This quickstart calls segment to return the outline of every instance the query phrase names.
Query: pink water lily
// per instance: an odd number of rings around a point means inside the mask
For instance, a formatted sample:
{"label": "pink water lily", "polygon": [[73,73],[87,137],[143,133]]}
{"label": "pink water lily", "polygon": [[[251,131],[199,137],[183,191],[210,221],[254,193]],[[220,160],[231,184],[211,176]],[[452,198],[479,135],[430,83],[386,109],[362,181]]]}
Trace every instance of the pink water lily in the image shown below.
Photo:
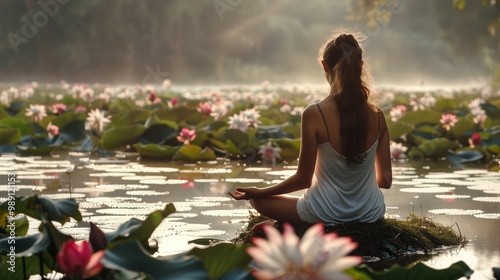
{"label": "pink water lily", "polygon": [[67,108],[67,106],[65,104],[61,103],[57,103],[53,105],[52,106],[52,110],[54,114],[61,115]]}
{"label": "pink water lily", "polygon": [[195,130],[190,130],[187,128],[183,128],[180,133],[178,137],[177,135],[177,140],[180,142],[182,142],[187,145],[189,145],[190,141],[193,141],[196,137]]}
{"label": "pink water lily", "polygon": [[254,238],[253,243],[257,246],[248,248],[247,251],[259,268],[260,269],[252,271],[252,275],[260,280],[267,279],[333,279],[338,280],[353,279],[343,271],[362,262],[362,258],[357,256],[345,256],[357,247],[357,243],[353,242],[351,238],[347,237],[338,237],[336,233],[324,234],[324,229],[323,224],[317,224],[308,229],[301,239],[296,235],[292,226],[288,224],[284,224],[284,232],[282,236],[277,229],[270,225],[264,224],[263,229],[268,239]]}
{"label": "pink water lily", "polygon": [[197,108],[197,111],[202,113],[204,117],[212,112],[212,109],[210,104],[208,103],[202,103],[200,102]]}
{"label": "pink water lily", "polygon": [[443,114],[440,121],[443,125],[443,129],[444,127],[448,132],[451,128],[452,126],[453,128],[458,121],[458,120],[455,115],[451,114]]}
{"label": "pink water lily", "polygon": [[46,129],[48,133],[49,137],[54,137],[54,136],[59,134],[59,127],[55,125],[52,124],[52,122],[48,122],[50,123],[48,124]]}
{"label": "pink water lily", "polygon": [[27,116],[33,116],[34,123],[35,122],[40,122],[43,118],[47,116],[46,111],[46,107],[43,105],[36,105],[30,104],[30,107],[25,110],[28,111],[24,114]]}
{"label": "pink water lily", "polygon": [[63,244],[61,251],[57,255],[57,260],[62,271],[69,276],[75,276],[87,278],[94,277],[102,270],[103,266],[100,262],[105,253],[104,249],[93,253],[91,244],[85,240],[77,242],[70,240]]}
{"label": "pink water lily", "polygon": [[477,133],[473,133],[471,137],[471,138],[468,139],[468,141],[470,145],[471,148],[475,148],[473,147],[477,146],[481,144],[481,136]]}
{"label": "pink water lily", "polygon": [[168,102],[168,107],[172,108],[177,106],[178,100],[178,99],[179,98],[175,97],[173,98],[169,101]]}
{"label": "pink water lily", "polygon": [[392,141],[390,143],[390,150],[391,158],[396,159],[402,159],[406,158],[405,152],[407,151],[407,147],[403,146],[401,143],[397,143]]}
{"label": "pink water lily", "polygon": [[275,165],[276,163],[276,159],[281,159],[281,154],[280,156],[281,149],[278,147],[273,147],[272,143],[268,141],[267,145],[264,145],[259,148],[258,154],[261,154],[261,156],[263,163],[268,164]]}

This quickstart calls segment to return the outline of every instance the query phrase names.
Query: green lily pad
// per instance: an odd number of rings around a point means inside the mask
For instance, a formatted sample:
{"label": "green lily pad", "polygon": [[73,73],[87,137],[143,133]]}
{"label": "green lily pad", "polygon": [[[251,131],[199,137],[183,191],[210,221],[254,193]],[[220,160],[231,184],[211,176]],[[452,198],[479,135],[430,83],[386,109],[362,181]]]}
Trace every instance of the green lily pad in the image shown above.
{"label": "green lily pad", "polygon": [[4,126],[0,126],[0,145],[8,145],[15,144],[21,142],[21,135],[22,137],[20,130],[17,128],[13,128],[3,125]]}
{"label": "green lily pad", "polygon": [[58,126],[60,130],[66,127],[66,126],[78,121],[85,121],[87,116],[85,113],[81,112],[77,113],[73,112],[67,112],[65,113],[64,113],[52,120],[52,124]]}
{"label": "green lily pad", "polygon": [[132,144],[137,142],[137,138],[143,134],[146,129],[145,129],[144,125],[137,124],[135,125],[130,125],[118,127],[111,128],[104,131],[102,139],[102,148],[106,150],[114,150],[124,146],[128,144]]}
{"label": "green lily pad", "polygon": [[388,122],[387,124],[389,132],[390,138],[393,141],[410,132],[413,130],[413,125],[406,123],[398,121],[399,122]]}
{"label": "green lily pad", "polygon": [[84,140],[87,137],[85,131],[85,122],[80,120],[81,121],[75,121],[67,125],[61,129],[60,128],[59,133],[66,142],[80,142]]}
{"label": "green lily pad", "polygon": [[355,269],[364,273],[374,280],[398,280],[402,279],[409,280],[418,280],[422,279],[431,280],[443,280],[441,279],[455,280],[465,276],[468,278],[473,272],[463,261],[459,261],[444,269],[439,270],[431,268],[422,263],[418,263],[410,268],[403,268],[399,266],[395,266],[385,272],[375,272],[366,266],[361,268],[355,268]]}
{"label": "green lily pad", "polygon": [[431,110],[421,110],[417,111],[411,111],[402,116],[399,120],[399,122],[401,122],[413,125],[417,125],[425,123],[431,124],[435,124],[439,123],[442,114]]}
{"label": "green lily pad", "polygon": [[197,257],[201,260],[208,272],[210,280],[216,280],[226,273],[237,268],[243,269],[247,268],[252,259],[246,252],[246,248],[253,246],[248,244],[244,245],[234,245],[230,243],[221,243],[204,249],[196,248],[192,249],[189,254]]}
{"label": "green lily pad", "polygon": [[19,119],[13,117],[9,117],[0,120],[0,123],[4,124],[12,128],[18,128],[21,134],[21,136],[29,135],[33,133],[33,130],[29,124]]}
{"label": "green lily pad", "polygon": [[179,148],[177,151],[174,155],[172,159],[174,160],[189,161],[198,161],[215,160],[216,158],[215,154],[213,150],[207,147],[206,146],[203,150],[200,146],[194,145],[189,145]]}
{"label": "green lily pad", "polygon": [[451,141],[445,138],[438,138],[430,140],[423,140],[421,144],[417,147],[413,147],[410,151],[408,155],[410,159],[431,158],[440,158],[446,156],[450,150],[454,149],[459,147],[459,143],[456,141]]}
{"label": "green lily pad", "polygon": [[466,162],[471,162],[479,160],[483,158],[483,154],[477,151],[473,150],[464,150],[454,153],[449,153],[445,158],[451,162],[461,163]]}
{"label": "green lily pad", "polygon": [[162,145],[154,144],[148,144],[144,145],[140,143],[137,143],[133,145],[134,147],[141,156],[149,157],[158,158],[169,160],[172,158],[173,154],[177,151],[178,147]]}
{"label": "green lily pad", "polygon": [[43,156],[50,155],[50,154],[54,148],[54,146],[41,146],[37,147],[19,147],[19,151],[22,155],[37,156]]}

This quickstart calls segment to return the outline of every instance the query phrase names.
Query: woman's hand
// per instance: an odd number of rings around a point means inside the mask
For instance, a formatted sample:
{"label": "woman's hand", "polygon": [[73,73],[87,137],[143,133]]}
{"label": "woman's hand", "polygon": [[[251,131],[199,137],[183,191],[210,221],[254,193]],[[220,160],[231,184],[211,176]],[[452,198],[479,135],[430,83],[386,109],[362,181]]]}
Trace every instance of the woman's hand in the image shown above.
{"label": "woman's hand", "polygon": [[230,196],[237,200],[241,200],[243,199],[247,200],[251,199],[258,198],[261,191],[261,190],[255,187],[249,187],[247,188],[237,188],[233,193],[229,192],[228,193]]}

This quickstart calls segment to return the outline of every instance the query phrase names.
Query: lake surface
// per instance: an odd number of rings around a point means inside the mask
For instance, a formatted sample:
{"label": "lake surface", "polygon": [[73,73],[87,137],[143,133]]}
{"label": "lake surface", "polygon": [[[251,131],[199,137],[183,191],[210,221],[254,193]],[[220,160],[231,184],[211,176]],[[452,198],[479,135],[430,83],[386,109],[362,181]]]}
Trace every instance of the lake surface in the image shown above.
{"label": "lake surface", "polygon": [[[152,211],[163,208],[166,203],[174,203],[177,211],[164,220],[152,236],[159,241],[159,255],[165,255],[179,253],[190,249],[189,240],[208,237],[228,240],[234,238],[246,221],[251,207],[247,201],[234,201],[226,194],[239,186],[270,186],[295,173],[296,163],[280,165],[272,167],[225,159],[191,164],[183,164],[144,159],[133,153],[97,157],[91,156],[87,153],[64,153],[48,157],[24,157],[3,154],[0,158],[0,190],[3,194],[0,201],[7,200],[7,172],[15,172],[18,180],[16,195],[23,196],[42,194],[53,199],[74,198],[79,203],[84,221],[91,221],[105,231],[112,231],[132,217],[143,218]],[[475,272],[471,279],[493,279],[491,268],[500,266],[500,244],[498,236],[500,229],[500,173],[483,170],[480,166],[469,166],[465,169],[450,169],[448,161],[431,161],[416,169],[405,162],[393,162],[394,181],[391,189],[383,190],[387,207],[387,217],[404,218],[413,213],[430,217],[445,225],[452,225],[470,240],[466,247],[449,251],[424,262],[429,266],[441,269],[463,259]],[[89,232],[88,223],[73,222],[62,226],[61,230],[78,238],[86,238]],[[30,223],[29,234],[37,232],[37,220]]]}

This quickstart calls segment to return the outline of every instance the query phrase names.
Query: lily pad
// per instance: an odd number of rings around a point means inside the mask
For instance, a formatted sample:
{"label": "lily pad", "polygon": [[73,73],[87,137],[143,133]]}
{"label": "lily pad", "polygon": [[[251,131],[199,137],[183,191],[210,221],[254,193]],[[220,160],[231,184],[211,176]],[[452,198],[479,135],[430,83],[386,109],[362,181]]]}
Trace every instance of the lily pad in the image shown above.
{"label": "lily pad", "polygon": [[144,125],[136,124],[138,125],[130,125],[112,128],[104,131],[102,139],[102,147],[107,150],[113,150],[119,148],[128,144],[134,144],[139,136],[143,134],[146,129],[145,129]]}
{"label": "lily pad", "polygon": [[188,146],[184,146],[177,150],[177,151],[173,156],[173,160],[189,161],[210,160],[215,160],[216,158],[215,154],[213,150],[207,147],[206,146],[203,150],[200,146],[194,145],[186,145]]}

